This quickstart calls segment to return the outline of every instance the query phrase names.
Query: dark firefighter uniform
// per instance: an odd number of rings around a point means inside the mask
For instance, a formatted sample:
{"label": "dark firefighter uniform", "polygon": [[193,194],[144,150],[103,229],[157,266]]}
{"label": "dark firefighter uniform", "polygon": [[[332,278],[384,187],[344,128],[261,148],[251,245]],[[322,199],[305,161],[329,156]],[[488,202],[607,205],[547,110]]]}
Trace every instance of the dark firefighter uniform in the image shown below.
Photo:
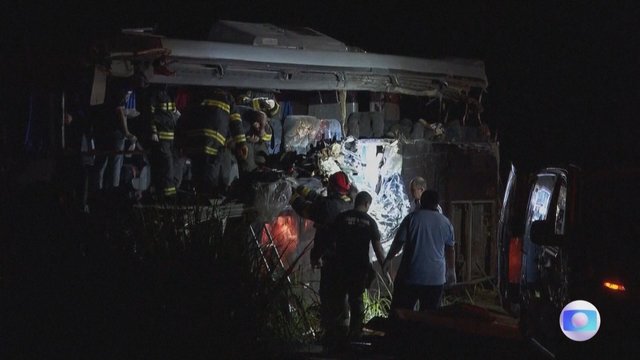
{"label": "dark firefighter uniform", "polygon": [[237,102],[240,105],[248,106],[255,110],[265,112],[268,118],[272,118],[278,114],[280,107],[278,103],[273,97],[272,95],[266,96],[259,96],[253,97],[253,93],[249,92],[239,96]]}
{"label": "dark firefighter uniform", "polygon": [[165,196],[174,196],[176,193],[176,189],[174,177],[174,133],[178,116],[175,105],[165,91],[160,91],[154,98],[154,104],[152,107],[153,118],[152,129],[152,134],[154,142],[152,149],[153,166],[152,172],[156,189],[159,193]]}
{"label": "dark firefighter uniform", "polygon": [[310,252],[310,260],[314,266],[322,260],[320,287],[319,292],[321,304],[320,312],[322,326],[325,331],[325,345],[330,346],[338,337],[337,333],[339,324],[335,324],[340,309],[335,309],[335,298],[337,294],[334,287],[337,280],[341,275],[338,270],[335,249],[335,244],[331,227],[339,214],[353,208],[353,200],[349,195],[350,186],[347,175],[343,172],[337,172],[329,178],[328,197],[321,196],[316,192],[304,187],[299,187],[292,198],[291,205],[300,216],[312,220],[316,229],[313,247]]}
{"label": "dark firefighter uniform", "polygon": [[243,121],[247,142],[249,148],[249,152],[246,160],[240,162],[240,167],[243,172],[250,172],[257,168],[256,157],[260,156],[264,157],[268,152],[267,143],[271,141],[273,132],[266,115],[263,111],[249,110],[242,113]]}
{"label": "dark firefighter uniform", "polygon": [[[246,111],[242,115],[245,122],[245,130],[248,136],[253,135],[248,132],[252,131],[257,137],[251,137],[249,142],[253,144],[250,148],[250,151],[253,150],[250,154],[248,163],[251,168],[252,157],[262,157],[261,152],[264,152],[265,155],[274,153],[273,149],[276,147],[276,141],[279,145],[280,138],[280,134],[274,134],[274,129],[281,130],[281,125],[275,117],[279,114],[280,107],[279,103],[275,100],[273,94],[254,94],[250,92],[238,96],[237,103],[247,109],[251,109],[255,111],[263,112],[266,116],[266,124],[263,124],[257,132],[261,132],[261,134],[256,134],[256,128],[251,126],[254,121],[247,119],[246,115],[251,115],[251,111]],[[274,135],[277,137],[274,139]]]}
{"label": "dark firefighter uniform", "polygon": [[234,142],[238,157],[242,159],[246,159],[248,151],[240,114],[236,112],[233,97],[223,90],[216,89],[209,92],[194,111],[185,129],[186,143],[185,151],[190,157],[192,161],[192,171],[195,183],[200,192],[212,193],[221,189],[221,180],[231,170],[224,167],[225,162],[223,158],[227,142]]}

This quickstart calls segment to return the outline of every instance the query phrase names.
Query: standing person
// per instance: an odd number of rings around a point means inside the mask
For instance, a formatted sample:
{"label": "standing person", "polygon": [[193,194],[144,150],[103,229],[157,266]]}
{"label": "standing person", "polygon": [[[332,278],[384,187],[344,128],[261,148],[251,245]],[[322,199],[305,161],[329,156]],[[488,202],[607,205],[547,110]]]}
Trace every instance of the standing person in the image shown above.
{"label": "standing person", "polygon": [[93,132],[97,154],[95,158],[94,166],[91,172],[91,187],[94,191],[118,187],[120,183],[120,174],[124,159],[124,151],[126,139],[133,143],[137,140],[135,136],[129,132],[127,117],[124,110],[128,94],[130,94],[125,87],[116,85],[108,91],[107,98],[104,103],[92,109],[93,113]]}
{"label": "standing person", "polygon": [[338,317],[335,321],[338,326],[343,323],[346,318],[346,310],[343,305],[344,299],[348,296],[350,315],[348,338],[352,340],[361,337],[364,314],[363,293],[370,283],[375,273],[369,259],[369,244],[371,244],[376,258],[381,265],[384,260],[384,252],[380,240],[380,234],[376,221],[367,213],[372,202],[372,196],[364,191],[357,194],[354,205],[354,209],[343,212],[337,216],[333,229],[336,242],[336,256],[337,266],[341,275],[335,285],[335,302]]}
{"label": "standing person", "polygon": [[156,192],[165,197],[174,197],[176,194],[176,187],[174,169],[174,163],[177,159],[174,155],[174,145],[175,129],[179,114],[176,109],[175,104],[165,90],[158,90],[152,100],[153,123],[151,127],[153,144],[152,151],[153,166],[152,171]]}
{"label": "standing person", "polygon": [[394,289],[391,310],[403,308],[412,310],[419,299],[420,311],[437,309],[440,304],[445,283],[454,284],[456,280],[455,267],[454,234],[452,225],[448,219],[437,211],[438,201],[438,195],[436,191],[428,190],[423,192],[420,200],[422,208],[406,216],[402,222],[394,239],[385,260],[385,266],[404,246],[404,251],[398,272],[394,281]]}
{"label": "standing person", "polygon": [[240,161],[239,166],[242,173],[248,173],[254,171],[258,166],[256,163],[256,156],[261,153],[267,154],[268,148],[267,143],[271,141],[273,132],[272,128],[269,124],[267,116],[265,112],[257,110],[248,110],[243,115],[243,121],[248,124],[246,134],[247,143],[249,150],[246,160]]}
{"label": "standing person", "polygon": [[[412,196],[413,200],[411,210],[411,212],[416,211],[421,209],[420,200],[423,193],[427,188],[427,181],[422,177],[418,176],[413,178],[410,182],[410,192]],[[442,208],[438,204],[437,211],[442,214]]]}
{"label": "standing person", "polygon": [[320,314],[322,327],[325,331],[324,341],[325,345],[330,346],[334,343],[336,338],[335,329],[332,322],[335,317],[331,303],[332,296],[331,292],[337,280],[340,276],[336,264],[335,243],[331,229],[335,219],[342,212],[352,208],[353,202],[349,194],[351,187],[348,177],[344,172],[340,171],[329,176],[328,195],[324,197],[314,191],[302,186],[298,187],[291,200],[291,207],[301,216],[314,222],[315,231],[314,244],[310,252],[310,259],[312,266],[321,268],[321,274],[319,294],[320,298]]}
{"label": "standing person", "polygon": [[229,176],[230,169],[226,167],[227,159],[226,146],[228,142],[234,144],[236,155],[239,159],[245,160],[249,154],[240,114],[236,112],[234,98],[228,93],[220,89],[211,89],[206,92],[204,99],[191,115],[185,129],[186,140],[188,144],[185,149],[192,161],[192,168],[193,176],[197,190],[202,193],[211,194],[224,192],[224,179]]}

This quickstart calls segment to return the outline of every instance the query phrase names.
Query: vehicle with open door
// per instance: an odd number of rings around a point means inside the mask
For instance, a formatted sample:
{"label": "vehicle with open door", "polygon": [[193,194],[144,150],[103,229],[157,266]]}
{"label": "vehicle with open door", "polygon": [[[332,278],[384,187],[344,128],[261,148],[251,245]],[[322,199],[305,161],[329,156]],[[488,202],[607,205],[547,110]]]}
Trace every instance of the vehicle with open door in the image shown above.
{"label": "vehicle with open door", "polygon": [[[629,356],[633,350],[629,347],[638,331],[639,311],[634,307],[637,303],[639,278],[637,266],[640,249],[635,242],[640,232],[638,207],[640,170],[630,169],[582,170],[575,167],[561,168],[546,168],[535,173],[530,183],[522,227],[521,267],[517,300],[520,310],[520,326],[524,334],[548,354],[562,358],[576,358],[580,354],[587,355],[620,353]],[[600,315],[599,330],[592,339],[582,342],[574,342],[564,335],[561,317],[564,306],[575,300],[586,300],[598,309]],[[503,214],[508,214],[515,191],[507,185]],[[501,267],[499,277],[508,284],[513,278]],[[507,232],[503,231],[500,236],[503,241]],[[504,258],[504,245],[501,249]]]}
{"label": "vehicle with open door", "polygon": [[511,164],[508,179],[505,185],[505,190],[497,226],[498,260],[497,281],[502,304],[505,309],[513,314],[518,314],[520,274],[522,255],[522,246],[524,226],[524,215],[528,192],[527,174],[522,174],[518,172],[515,166]]}

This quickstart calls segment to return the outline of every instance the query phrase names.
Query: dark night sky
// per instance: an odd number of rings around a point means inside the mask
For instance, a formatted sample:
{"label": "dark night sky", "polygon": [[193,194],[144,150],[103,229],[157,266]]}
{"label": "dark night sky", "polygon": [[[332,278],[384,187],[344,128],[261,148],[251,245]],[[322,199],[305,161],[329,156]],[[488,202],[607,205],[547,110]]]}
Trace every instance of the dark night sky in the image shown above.
{"label": "dark night sky", "polygon": [[[586,5],[531,2],[476,2],[447,4],[422,1],[420,10],[409,2],[343,1],[339,2],[317,1],[206,1],[144,1],[129,5],[85,2],[27,6],[6,18],[12,37],[7,44],[14,49],[13,61],[29,48],[33,58],[46,59],[53,64],[64,63],[70,54],[78,54],[90,38],[107,34],[121,27],[141,27],[158,26],[160,33],[171,37],[204,38],[214,20],[223,19],[311,27],[346,43],[372,52],[434,58],[450,56],[484,59],[490,84],[486,98],[484,118],[499,135],[502,149],[502,160],[537,166],[552,162],[606,162],[616,159],[635,160],[640,148],[636,143],[640,135],[636,105],[640,99],[638,88],[640,61],[638,47],[640,8],[634,1],[606,2],[590,2]],[[22,64],[19,69],[31,71],[29,65]]]}

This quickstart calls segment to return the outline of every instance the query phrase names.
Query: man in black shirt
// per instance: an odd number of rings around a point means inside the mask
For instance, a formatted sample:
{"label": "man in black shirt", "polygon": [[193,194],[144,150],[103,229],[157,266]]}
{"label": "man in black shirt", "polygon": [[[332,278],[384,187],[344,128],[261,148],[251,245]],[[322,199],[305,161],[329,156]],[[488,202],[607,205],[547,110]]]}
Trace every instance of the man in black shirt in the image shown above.
{"label": "man in black shirt", "polygon": [[357,194],[355,201],[355,208],[338,215],[335,221],[334,231],[336,260],[338,269],[341,274],[336,281],[335,306],[342,307],[342,311],[338,311],[339,318],[335,320],[339,323],[346,318],[346,309],[344,309],[344,301],[347,296],[350,310],[349,338],[354,339],[360,337],[364,315],[363,293],[370,283],[374,274],[372,266],[369,260],[369,244],[371,244],[378,262],[382,264],[384,257],[384,252],[380,240],[380,234],[375,220],[367,213],[372,201],[371,195],[364,191]]}
{"label": "man in black shirt", "polygon": [[342,212],[353,208],[353,201],[349,194],[352,187],[346,173],[340,171],[330,175],[327,190],[327,196],[322,196],[317,192],[303,186],[299,186],[291,198],[291,205],[298,215],[314,222],[315,231],[314,244],[310,251],[310,261],[313,266],[321,268],[321,272],[319,292],[320,302],[320,318],[322,327],[324,331],[323,344],[330,349],[335,343],[337,326],[335,322],[336,312],[341,310],[335,306],[335,284],[341,275],[336,267],[335,241],[332,230],[335,219]]}

